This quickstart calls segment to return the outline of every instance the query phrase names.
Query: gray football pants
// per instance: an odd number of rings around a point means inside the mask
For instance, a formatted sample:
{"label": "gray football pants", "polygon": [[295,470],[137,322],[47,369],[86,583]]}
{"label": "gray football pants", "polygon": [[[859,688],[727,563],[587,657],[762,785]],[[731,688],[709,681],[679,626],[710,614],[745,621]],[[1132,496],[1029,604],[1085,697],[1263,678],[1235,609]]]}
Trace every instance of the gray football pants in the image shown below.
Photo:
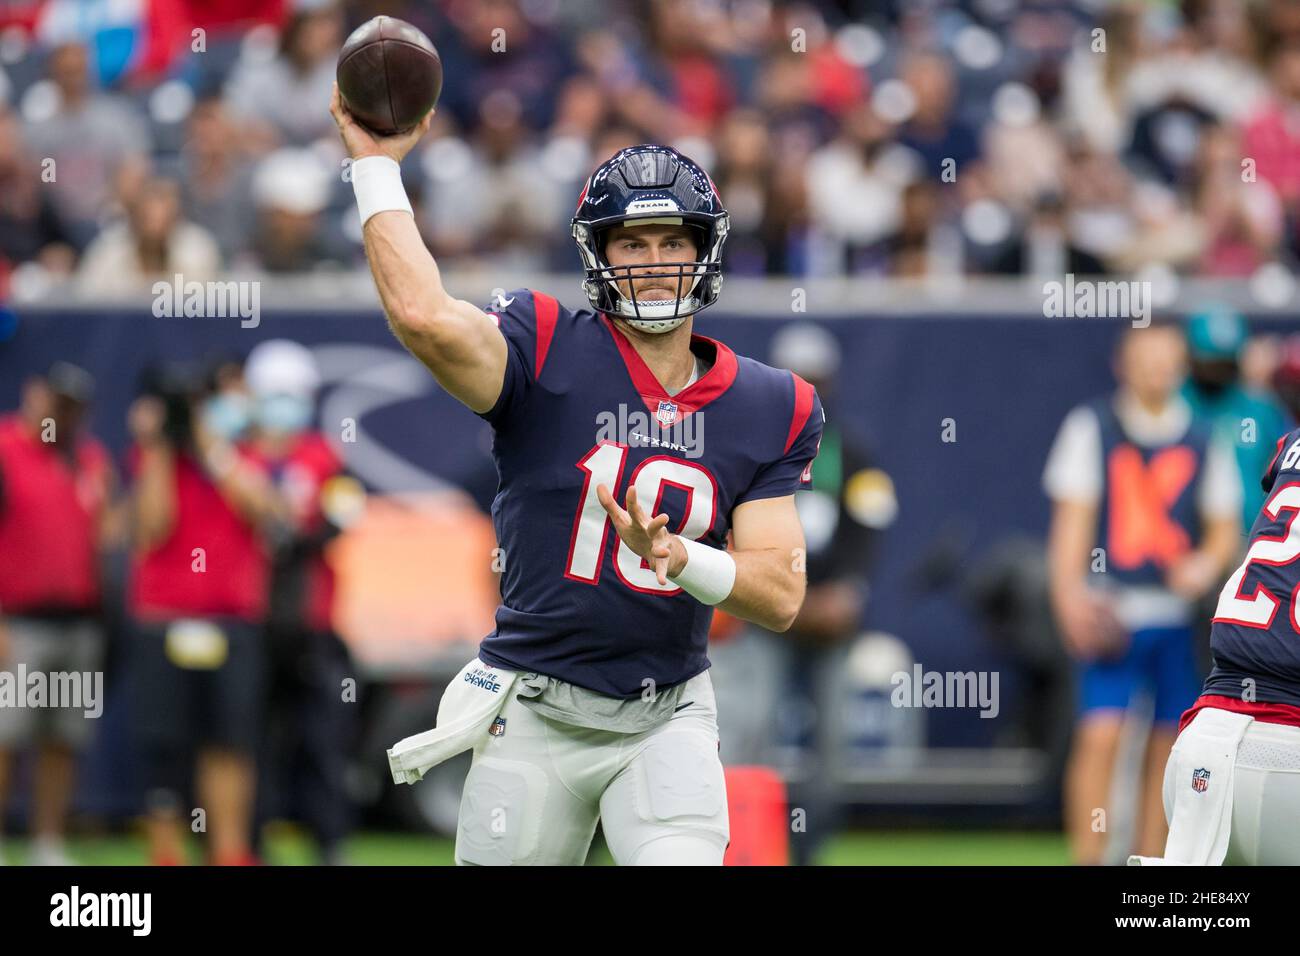
{"label": "gray football pants", "polygon": [[686,683],[679,710],[661,727],[633,735],[577,727],[542,718],[511,695],[499,716],[505,718],[504,734],[489,737],[476,747],[460,805],[455,857],[459,865],[584,865],[598,820],[615,862],[620,865],[720,865],[729,840],[727,805],[712,684],[707,670]]}

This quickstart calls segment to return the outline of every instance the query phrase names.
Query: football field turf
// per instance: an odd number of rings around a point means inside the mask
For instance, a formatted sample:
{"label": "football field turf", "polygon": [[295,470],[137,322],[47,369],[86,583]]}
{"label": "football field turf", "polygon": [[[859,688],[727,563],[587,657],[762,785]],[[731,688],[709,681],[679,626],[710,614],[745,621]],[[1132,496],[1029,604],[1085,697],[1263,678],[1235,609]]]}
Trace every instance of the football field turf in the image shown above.
{"label": "football field turf", "polygon": [[[1064,838],[1051,832],[959,831],[849,831],[828,842],[818,860],[821,865],[1063,865],[1068,862]],[[453,840],[423,835],[369,832],[350,837],[345,850],[347,861],[355,865],[450,865],[453,861]],[[87,865],[142,865],[148,860],[143,839],[128,835],[78,837],[70,842],[70,852],[76,861]],[[267,839],[266,862],[275,865],[299,865],[315,863],[311,841],[293,827],[275,827]],[[27,849],[20,839],[5,842],[10,863],[23,863]],[[613,863],[603,843],[597,838],[588,865],[609,865]],[[199,860],[198,844],[192,847],[191,860]]]}

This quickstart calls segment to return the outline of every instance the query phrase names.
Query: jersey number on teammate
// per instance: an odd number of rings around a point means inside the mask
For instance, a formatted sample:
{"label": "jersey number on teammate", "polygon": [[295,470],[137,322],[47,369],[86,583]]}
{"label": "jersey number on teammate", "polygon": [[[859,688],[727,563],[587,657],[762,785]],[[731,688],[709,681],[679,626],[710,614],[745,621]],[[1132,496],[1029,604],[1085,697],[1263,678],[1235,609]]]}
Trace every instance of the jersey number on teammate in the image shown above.
{"label": "jersey number on teammate", "polygon": [[[1263,512],[1276,521],[1282,510],[1291,510],[1282,536],[1275,538],[1258,537],[1250,548],[1243,563],[1229,579],[1223,588],[1214,618],[1248,627],[1268,629],[1280,604],[1279,599],[1261,584],[1252,597],[1242,596],[1241,589],[1247,572],[1253,562],[1275,566],[1287,565],[1300,558],[1300,527],[1296,527],[1296,519],[1300,514],[1300,483],[1290,483],[1278,489],[1263,506]],[[1292,468],[1300,461],[1300,439],[1290,446],[1279,468],[1279,472]],[[1297,594],[1293,591],[1291,605],[1291,624],[1300,633],[1300,623],[1297,619]]]}

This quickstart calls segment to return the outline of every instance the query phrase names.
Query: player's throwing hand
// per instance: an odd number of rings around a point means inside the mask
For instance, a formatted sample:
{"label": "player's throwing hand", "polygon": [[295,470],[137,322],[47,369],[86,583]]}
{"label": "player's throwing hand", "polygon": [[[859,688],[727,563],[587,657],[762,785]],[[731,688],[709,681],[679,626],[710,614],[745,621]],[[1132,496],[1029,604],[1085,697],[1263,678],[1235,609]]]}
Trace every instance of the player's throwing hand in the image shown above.
{"label": "player's throwing hand", "polygon": [[420,123],[406,132],[384,137],[373,134],[355,120],[343,104],[336,82],[331,95],[330,111],[338,126],[342,140],[351,159],[357,160],[370,156],[385,156],[399,163],[429,129],[435,111],[431,110]]}
{"label": "player's throwing hand", "polygon": [[665,530],[669,516],[664,513],[649,519],[637,502],[635,488],[629,487],[625,500],[626,509],[620,507],[606,486],[602,484],[597,487],[598,500],[604,508],[621,540],[635,553],[650,562],[661,585],[667,584],[667,577],[679,574],[686,562],[685,551],[676,537]]}

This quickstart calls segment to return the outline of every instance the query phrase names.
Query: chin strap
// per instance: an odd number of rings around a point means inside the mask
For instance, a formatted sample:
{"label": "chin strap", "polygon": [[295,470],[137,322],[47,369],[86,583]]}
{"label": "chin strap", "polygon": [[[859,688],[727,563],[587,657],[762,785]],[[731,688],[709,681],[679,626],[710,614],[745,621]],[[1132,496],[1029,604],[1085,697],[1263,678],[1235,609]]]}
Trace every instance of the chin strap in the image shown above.
{"label": "chin strap", "polygon": [[[691,295],[683,299],[642,301],[632,306],[627,298],[619,292],[619,309],[614,314],[624,319],[640,330],[652,333],[660,333],[670,331],[678,327],[691,315],[700,310],[699,296]],[[673,314],[663,316],[645,315],[647,309],[663,309],[668,312],[671,305]],[[677,311],[685,306],[687,311]]]}
{"label": "chin strap", "polygon": [[639,319],[619,313],[619,317],[629,322],[632,326],[640,331],[652,334],[659,334],[671,331],[681,326],[688,316],[682,316],[675,319],[652,320],[646,319]]}

